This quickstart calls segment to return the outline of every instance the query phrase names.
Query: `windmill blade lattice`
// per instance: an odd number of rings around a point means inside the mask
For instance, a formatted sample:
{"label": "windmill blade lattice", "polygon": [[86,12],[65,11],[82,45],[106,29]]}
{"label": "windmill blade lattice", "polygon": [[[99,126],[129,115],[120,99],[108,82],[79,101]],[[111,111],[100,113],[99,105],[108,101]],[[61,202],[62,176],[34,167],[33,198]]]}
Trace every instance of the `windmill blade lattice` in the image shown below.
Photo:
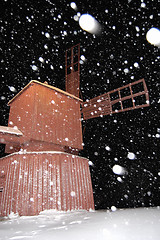
{"label": "windmill blade lattice", "polygon": [[149,96],[146,84],[144,78],[139,80],[121,87],[99,96],[87,101],[82,103],[82,107],[83,119],[85,120],[102,116],[127,111],[149,106]]}
{"label": "windmill blade lattice", "polygon": [[80,82],[80,44],[78,44],[66,50],[65,59],[65,80],[66,92],[67,92],[74,95],[74,96],[79,97],[79,93],[80,87],[79,88]]}

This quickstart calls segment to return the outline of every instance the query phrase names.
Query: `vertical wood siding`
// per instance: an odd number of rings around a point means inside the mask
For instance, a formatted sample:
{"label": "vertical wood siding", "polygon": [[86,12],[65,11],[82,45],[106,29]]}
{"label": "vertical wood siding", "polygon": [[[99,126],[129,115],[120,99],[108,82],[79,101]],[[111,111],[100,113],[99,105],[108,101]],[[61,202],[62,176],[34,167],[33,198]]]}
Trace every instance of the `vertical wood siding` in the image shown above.
{"label": "vertical wood siding", "polygon": [[[26,138],[26,142],[33,140],[40,141],[46,143],[53,143],[60,146],[64,146],[71,147],[77,149],[82,149],[82,130],[81,123],[80,102],[76,99],[57,91],[53,89],[49,88],[37,83],[34,83],[27,88],[21,94],[17,96],[14,101],[10,103],[10,107],[9,126],[12,127],[16,126],[23,134]],[[10,151],[8,146],[8,152],[16,152],[14,150]]]}
{"label": "vertical wood siding", "polygon": [[[63,211],[83,209],[89,210],[90,209],[94,209],[94,204],[92,186],[89,168],[87,159],[77,156],[65,153],[51,152],[39,152],[35,153],[15,154],[10,155],[0,160],[0,168],[1,172],[0,179],[0,186],[3,185],[3,191],[0,199],[1,203],[0,214],[2,216],[6,216],[12,212],[17,213],[20,215],[37,215],[42,211],[48,209],[54,209],[59,211],[63,210]],[[1,180],[2,173],[5,177],[5,181]]]}

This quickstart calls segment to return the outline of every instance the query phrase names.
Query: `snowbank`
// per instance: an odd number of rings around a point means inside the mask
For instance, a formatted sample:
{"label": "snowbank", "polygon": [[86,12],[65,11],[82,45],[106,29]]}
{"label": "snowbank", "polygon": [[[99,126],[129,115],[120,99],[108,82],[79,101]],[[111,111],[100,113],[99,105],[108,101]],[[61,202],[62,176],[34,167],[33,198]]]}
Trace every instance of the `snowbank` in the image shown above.
{"label": "snowbank", "polygon": [[42,212],[39,216],[19,217],[12,215],[10,219],[5,219],[0,222],[0,239],[3,240],[7,239],[16,240],[22,239],[53,240],[70,240],[74,239],[79,240],[118,240],[150,240],[148,239],[159,240],[160,238],[160,207],[156,208],[146,208],[132,209],[118,210],[114,212],[108,211],[99,211],[89,212],[85,211],[71,212],[56,212],[51,210]]}

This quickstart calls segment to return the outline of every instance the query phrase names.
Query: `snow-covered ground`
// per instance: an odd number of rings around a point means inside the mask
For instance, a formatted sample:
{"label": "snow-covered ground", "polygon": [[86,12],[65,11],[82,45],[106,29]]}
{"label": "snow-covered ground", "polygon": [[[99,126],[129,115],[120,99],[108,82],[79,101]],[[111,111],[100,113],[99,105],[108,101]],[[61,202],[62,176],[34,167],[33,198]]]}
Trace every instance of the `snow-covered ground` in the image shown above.
{"label": "snow-covered ground", "polygon": [[3,240],[8,239],[15,240],[24,239],[51,240],[49,239],[56,240],[96,240],[140,240],[160,240],[160,207],[156,208],[148,208],[126,209],[114,211],[97,211],[89,212],[85,211],[69,212],[57,212],[50,210],[42,212],[39,216],[21,217],[16,216],[11,214],[10,219],[3,219],[0,223],[0,239]]}

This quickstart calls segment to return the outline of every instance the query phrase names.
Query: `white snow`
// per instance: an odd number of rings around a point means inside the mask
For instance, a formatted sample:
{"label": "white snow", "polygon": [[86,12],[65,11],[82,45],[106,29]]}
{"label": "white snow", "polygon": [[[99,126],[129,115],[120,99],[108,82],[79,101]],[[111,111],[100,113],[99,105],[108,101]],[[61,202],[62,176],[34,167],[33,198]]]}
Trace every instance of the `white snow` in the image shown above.
{"label": "white snow", "polygon": [[123,167],[117,164],[115,164],[112,169],[115,174],[119,175],[123,175],[127,173],[126,169]]}
{"label": "white snow", "polygon": [[79,17],[77,15],[73,15],[75,16],[73,17],[75,21],[79,21]]}
{"label": "white snow", "polygon": [[38,69],[39,68],[35,65],[32,65],[32,70],[37,71]]}
{"label": "white snow", "polygon": [[88,161],[89,166],[94,166],[93,162],[92,161]]}
{"label": "white snow", "polygon": [[50,35],[47,31],[45,34],[46,38],[50,38]]}
{"label": "white snow", "polygon": [[99,33],[100,29],[100,25],[96,19],[94,17],[89,14],[82,14],[80,18],[79,19],[79,24],[82,29],[90,33],[95,34]]}
{"label": "white snow", "polygon": [[0,131],[1,133],[5,133],[17,135],[23,135],[22,132],[15,127],[10,127],[0,126]]}
{"label": "white snow", "polygon": [[82,56],[80,57],[82,61],[85,61],[86,59],[84,55],[80,55]]}
{"label": "white snow", "polygon": [[44,61],[43,57],[39,57],[39,61],[43,63],[44,63]]}
{"label": "white snow", "polygon": [[140,66],[139,65],[136,61],[134,64],[134,68],[135,66],[136,68]]}
{"label": "white snow", "polygon": [[111,151],[111,148],[108,146],[107,146],[104,148],[108,151]]}
{"label": "white snow", "polygon": [[70,195],[73,197],[75,197],[76,193],[73,191],[71,191]]}
{"label": "white snow", "polygon": [[143,1],[141,4],[142,9],[143,8],[147,7],[146,6],[146,5]]}
{"label": "white snow", "polygon": [[137,26],[135,27],[137,32],[141,31],[139,30],[141,29]]}
{"label": "white snow", "polygon": [[131,159],[129,160],[134,160],[136,157],[137,156],[133,153],[132,152],[128,152],[127,158]]}
{"label": "white snow", "polygon": [[75,2],[71,2],[70,5],[72,9],[77,10],[77,7]]}
{"label": "white snow", "polygon": [[[20,154],[26,154],[24,155],[29,154],[60,154],[60,155],[62,154],[67,155],[71,155],[73,159],[74,157],[75,159],[75,155],[65,152],[57,151],[30,151],[32,152],[27,151],[24,149],[20,149],[20,150],[19,152],[15,152],[11,154],[10,155],[10,156],[14,156]],[[84,157],[78,156],[78,158],[86,159],[86,161],[90,162],[89,161],[88,159]],[[6,156],[4,156],[3,159],[8,157]],[[25,157],[26,156],[22,157],[25,158]]]}
{"label": "white snow", "polygon": [[160,30],[157,28],[153,28],[155,27],[152,28],[147,32],[146,37],[147,41],[151,44],[155,46],[160,47]]}
{"label": "white snow", "polygon": [[5,100],[7,98],[5,96],[1,96],[1,100]]}
{"label": "white snow", "polygon": [[111,209],[112,211],[116,211],[117,209],[115,206],[111,206]]}
{"label": "white snow", "polygon": [[45,49],[48,49],[48,45],[46,43],[44,46]]}
{"label": "white snow", "polygon": [[127,68],[125,68],[124,71],[125,73],[129,73],[129,69]]}
{"label": "white snow", "polygon": [[114,211],[109,211],[107,210],[87,212],[88,211],[62,212],[57,212],[53,210],[49,210],[42,212],[39,216],[19,217],[17,215],[11,214],[9,219],[5,219],[2,221],[0,221],[0,240],[5,240],[3,239],[11,240],[15,239],[16,240],[20,239],[49,240],[53,239],[58,240],[91,240],[147,240],[159,240],[160,232],[160,208],[145,208],[129,209],[117,210],[116,206],[112,206],[112,207]]}
{"label": "white snow", "polygon": [[15,87],[11,86],[8,86],[10,91],[12,92],[16,92],[16,91]]}
{"label": "white snow", "polygon": [[123,181],[121,177],[117,177],[117,180],[122,183],[123,183]]}

